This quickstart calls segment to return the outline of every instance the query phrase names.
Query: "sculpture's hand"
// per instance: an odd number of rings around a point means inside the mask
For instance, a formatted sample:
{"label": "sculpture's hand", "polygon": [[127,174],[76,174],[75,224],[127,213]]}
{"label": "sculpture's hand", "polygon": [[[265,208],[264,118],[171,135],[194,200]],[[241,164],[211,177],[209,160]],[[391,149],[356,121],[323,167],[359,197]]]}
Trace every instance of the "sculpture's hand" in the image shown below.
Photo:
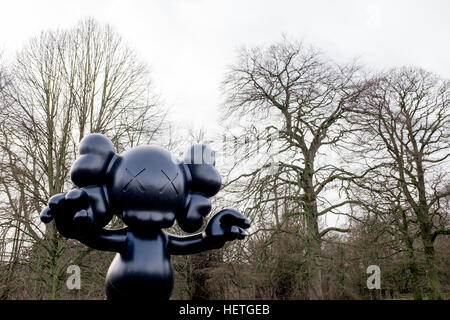
{"label": "sculpture's hand", "polygon": [[237,239],[243,239],[247,234],[244,229],[250,228],[250,223],[248,219],[240,213],[234,210],[230,209],[224,209],[212,217],[209,222],[205,230],[206,237],[205,239],[214,246],[222,246],[225,242]]}
{"label": "sculpture's hand", "polygon": [[48,206],[42,212],[40,217],[42,222],[47,223],[51,222],[54,219],[57,228],[61,235],[70,238],[78,239],[83,237],[91,231],[94,226],[93,216],[89,212],[89,198],[87,193],[81,189],[75,189],[65,194],[58,194],[53,196],[49,201]]}

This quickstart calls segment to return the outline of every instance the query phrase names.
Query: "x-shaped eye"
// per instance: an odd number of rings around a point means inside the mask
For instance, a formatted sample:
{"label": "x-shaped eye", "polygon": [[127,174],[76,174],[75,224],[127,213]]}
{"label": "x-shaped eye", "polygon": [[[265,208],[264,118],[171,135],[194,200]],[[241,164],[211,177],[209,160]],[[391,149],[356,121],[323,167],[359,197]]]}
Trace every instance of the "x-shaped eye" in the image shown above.
{"label": "x-shaped eye", "polygon": [[127,192],[129,189],[129,184],[130,186],[131,182],[136,181],[138,185],[139,190],[143,193],[145,192],[145,189],[141,182],[136,178],[140,175],[140,174],[146,170],[146,168],[144,168],[137,173],[138,174],[134,174],[127,168],[125,168],[126,172],[128,173],[131,178],[122,189],[123,192]]}
{"label": "x-shaped eye", "polygon": [[172,178],[174,179],[169,178],[169,177],[162,169],[161,171],[167,179],[168,181],[160,190],[159,192],[161,193],[165,190],[167,186],[171,184],[175,191],[177,196],[178,196],[178,191],[176,187],[173,182],[175,181],[179,174],[180,173],[176,173],[175,177]]}

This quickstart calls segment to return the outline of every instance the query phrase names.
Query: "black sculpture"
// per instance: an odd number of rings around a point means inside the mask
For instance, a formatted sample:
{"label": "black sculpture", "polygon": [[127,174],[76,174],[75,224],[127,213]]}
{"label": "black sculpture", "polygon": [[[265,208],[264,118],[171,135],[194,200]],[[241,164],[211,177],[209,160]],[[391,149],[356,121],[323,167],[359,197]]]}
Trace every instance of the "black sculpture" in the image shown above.
{"label": "black sculpture", "polygon": [[[88,246],[95,249],[117,252],[106,276],[106,299],[169,299],[173,286],[173,274],[170,255],[178,255],[189,254],[222,247],[226,241],[245,238],[246,233],[243,229],[248,228],[251,224],[242,214],[234,210],[226,209],[219,212],[210,219],[204,232],[182,237],[166,233],[161,229],[171,227],[175,220],[184,231],[191,233],[199,229],[202,225],[204,217],[211,211],[211,203],[209,199],[219,191],[221,184],[221,178],[214,166],[214,153],[206,145],[194,145],[187,152],[183,162],[176,161],[167,150],[154,146],[143,146],[134,148],[120,155],[116,154],[111,141],[101,134],[91,134],[82,140],[79,151],[80,155],[71,168],[71,179],[81,189],[75,189],[65,194],[57,194],[50,199],[48,205],[41,214],[41,219],[45,224],[54,220],[58,231],[65,237],[76,239]],[[104,228],[111,220],[114,214],[121,217],[126,227],[114,230]]]}

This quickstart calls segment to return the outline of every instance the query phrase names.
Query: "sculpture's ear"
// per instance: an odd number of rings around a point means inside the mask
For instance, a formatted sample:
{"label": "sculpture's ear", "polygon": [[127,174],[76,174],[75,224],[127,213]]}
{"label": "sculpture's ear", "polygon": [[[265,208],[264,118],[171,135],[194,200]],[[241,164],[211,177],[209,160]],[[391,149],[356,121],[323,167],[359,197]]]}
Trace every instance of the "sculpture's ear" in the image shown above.
{"label": "sculpture's ear", "polygon": [[184,161],[189,171],[191,177],[190,190],[203,194],[208,197],[212,197],[220,190],[221,184],[221,178],[215,167],[215,153],[207,146],[203,144],[197,144],[189,148],[184,157]]}
{"label": "sculpture's ear", "polygon": [[101,134],[94,133],[83,138],[80,144],[79,151],[80,157],[73,163],[71,170],[71,179],[78,187],[82,187],[90,185],[100,185],[106,183],[106,171],[110,161],[115,154],[115,150],[111,141]]}
{"label": "sculpture's ear", "polygon": [[202,226],[204,218],[211,210],[211,203],[209,198],[215,195],[220,190],[221,184],[221,178],[218,172],[215,168],[215,154],[208,146],[201,144],[195,144],[185,154],[183,163],[181,164],[184,169],[189,190],[185,207],[177,213],[176,218],[181,229],[187,232],[194,232]]}

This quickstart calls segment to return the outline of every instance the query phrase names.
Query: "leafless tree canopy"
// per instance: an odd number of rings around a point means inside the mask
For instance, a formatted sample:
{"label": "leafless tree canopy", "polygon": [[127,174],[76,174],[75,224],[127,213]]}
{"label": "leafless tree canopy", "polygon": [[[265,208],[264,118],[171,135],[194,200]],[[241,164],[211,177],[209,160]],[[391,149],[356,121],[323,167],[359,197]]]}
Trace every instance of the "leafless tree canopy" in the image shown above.
{"label": "leafless tree canopy", "polygon": [[6,224],[6,233],[9,239],[13,233],[13,259],[23,255],[22,249],[41,243],[45,232],[45,243],[40,245],[44,250],[36,262],[41,268],[40,272],[55,276],[36,276],[37,281],[45,281],[48,297],[58,298],[61,278],[69,261],[64,255],[68,245],[54,229],[44,230],[39,221],[39,212],[51,196],[71,188],[68,172],[77,150],[79,141],[87,134],[94,132],[103,133],[111,137],[119,151],[126,146],[150,142],[161,132],[164,115],[157,106],[158,101],[151,86],[148,67],[139,61],[133,51],[122,43],[121,38],[108,26],[102,26],[90,19],[81,21],[74,29],[43,32],[20,51],[8,74],[11,80],[2,90],[3,106],[1,134],[1,188],[3,204],[1,208],[2,219]]}
{"label": "leafless tree canopy", "polygon": [[[286,217],[296,216],[305,222],[304,239],[306,243],[307,267],[310,297],[323,299],[321,277],[321,240],[330,231],[348,232],[347,229],[332,227],[320,230],[319,221],[321,216],[332,213],[350,203],[350,199],[342,199],[333,203],[327,199],[326,189],[338,179],[349,179],[348,173],[333,165],[332,159],[327,159],[353,129],[346,119],[349,113],[356,107],[365,87],[357,66],[352,64],[341,66],[327,60],[317,51],[302,44],[284,40],[269,47],[243,50],[237,64],[232,66],[224,83],[227,99],[227,116],[237,115],[248,122],[243,124],[244,140],[248,131],[256,137],[256,145],[239,160],[245,163],[263,148],[272,149],[274,158],[267,158],[251,172],[245,172],[229,182],[231,186],[240,180],[242,188],[237,191],[244,199],[253,201],[250,207],[260,211],[261,206],[278,206],[283,203],[288,210],[282,220],[275,213],[275,221],[278,227],[287,222]],[[266,210],[265,215],[271,215],[272,210]]]}
{"label": "leafless tree canopy", "polygon": [[[416,269],[415,265],[414,240],[420,240],[425,253],[428,282],[435,298],[439,298],[441,294],[440,284],[435,254],[434,242],[439,235],[449,234],[448,209],[444,204],[449,195],[448,189],[450,157],[450,129],[449,82],[421,69],[415,68],[404,68],[394,70],[375,76],[373,80],[375,84],[371,89],[354,119],[361,126],[362,132],[355,137],[355,152],[359,153],[361,162],[371,170],[366,178],[358,181],[358,187],[354,191],[354,197],[365,203],[372,205],[371,211],[375,213],[385,221],[387,226],[393,226],[396,233],[401,235],[409,253],[412,269]],[[417,271],[412,270],[413,275],[417,278]]]}

